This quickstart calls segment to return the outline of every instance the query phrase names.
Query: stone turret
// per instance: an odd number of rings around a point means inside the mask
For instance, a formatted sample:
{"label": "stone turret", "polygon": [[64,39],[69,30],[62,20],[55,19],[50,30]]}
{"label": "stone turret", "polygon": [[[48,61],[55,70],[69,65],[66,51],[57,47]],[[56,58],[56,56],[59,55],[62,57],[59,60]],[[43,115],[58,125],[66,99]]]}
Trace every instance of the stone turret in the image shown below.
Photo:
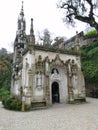
{"label": "stone turret", "polygon": [[24,15],[23,2],[22,3],[21,11],[18,18],[18,32],[25,32],[26,28],[26,24],[25,20]]}
{"label": "stone turret", "polygon": [[19,76],[21,76],[21,72],[23,65],[23,53],[27,47],[26,36],[26,31],[25,33],[26,29],[26,22],[24,16],[23,3],[22,1],[22,5],[20,13],[18,19],[18,26],[16,34],[16,37],[14,43],[14,48],[13,63],[13,67],[12,78],[13,76],[12,82],[14,83],[15,80],[18,80]]}
{"label": "stone turret", "polygon": [[29,50],[31,50],[35,44],[35,38],[33,26],[33,18],[31,18],[31,22],[30,33],[30,41],[29,46]]}
{"label": "stone turret", "polygon": [[18,19],[18,26],[16,34],[16,36],[14,44],[14,62],[16,62],[17,60],[17,63],[22,56],[22,54],[26,47],[26,22],[24,16],[23,3],[22,1],[22,5],[20,13]]}

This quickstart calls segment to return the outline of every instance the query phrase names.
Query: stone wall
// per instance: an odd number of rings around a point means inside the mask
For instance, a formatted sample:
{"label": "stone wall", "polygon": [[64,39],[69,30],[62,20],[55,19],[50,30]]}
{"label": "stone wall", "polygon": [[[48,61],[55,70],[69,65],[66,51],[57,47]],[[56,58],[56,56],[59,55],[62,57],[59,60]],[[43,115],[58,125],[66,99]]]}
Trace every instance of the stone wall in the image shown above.
{"label": "stone wall", "polygon": [[83,37],[83,38],[80,43],[80,46],[87,45],[89,45],[93,43],[94,42],[98,41],[98,36],[96,34],[95,36],[87,37]]}
{"label": "stone wall", "polygon": [[[72,48],[70,47],[74,47],[76,38],[76,35],[74,36],[63,43],[62,47],[63,47],[67,49]],[[79,33],[78,36],[80,40],[80,44],[83,40],[83,34],[84,36],[83,32],[83,31]]]}
{"label": "stone wall", "polygon": [[[84,36],[84,35],[83,31],[78,34],[78,35],[80,42],[80,46],[87,45],[88,45],[94,42],[98,41],[98,36],[96,35],[88,37]],[[59,47],[61,48],[68,49],[74,47],[75,43],[76,35],[66,41],[60,44]]]}

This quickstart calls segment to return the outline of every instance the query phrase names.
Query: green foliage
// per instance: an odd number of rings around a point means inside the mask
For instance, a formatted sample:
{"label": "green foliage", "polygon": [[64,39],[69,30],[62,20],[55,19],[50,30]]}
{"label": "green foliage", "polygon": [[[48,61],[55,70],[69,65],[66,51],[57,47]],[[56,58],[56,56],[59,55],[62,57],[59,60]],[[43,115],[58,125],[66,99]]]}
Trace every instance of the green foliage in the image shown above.
{"label": "green foliage", "polygon": [[[2,100],[2,104],[5,106],[3,107],[10,110],[21,111],[22,105],[22,101],[21,103],[20,99],[17,98],[17,97],[9,95],[6,95]],[[30,111],[31,107],[30,105],[25,105],[25,111]]]}
{"label": "green foliage", "polygon": [[98,47],[97,47],[95,48],[94,48],[89,51],[88,51],[87,55],[89,58],[93,58],[93,60],[97,58],[98,56]]}
{"label": "green foliage", "polygon": [[10,91],[4,89],[0,89],[0,96],[3,95],[9,95],[10,93]]}
{"label": "green foliage", "polygon": [[11,80],[11,69],[12,57],[12,53],[8,53],[6,49],[5,48],[1,48],[3,49],[0,49],[0,89],[3,88],[9,90],[10,90]]}
{"label": "green foliage", "polygon": [[82,64],[82,68],[85,78],[86,82],[90,83],[94,83],[94,84],[98,83],[98,61],[97,63],[98,59],[98,42],[94,42],[96,43],[93,43],[90,45],[85,46],[81,47],[81,56]]}
{"label": "green foliage", "polygon": [[90,37],[96,35],[97,31],[96,33],[96,30],[92,30],[88,32],[85,34],[85,37]]}
{"label": "green foliage", "polygon": [[90,60],[83,62],[82,65],[83,73],[84,71],[85,80],[90,83],[98,83],[98,63],[95,61],[88,61]]}
{"label": "green foliage", "polygon": [[5,97],[10,94],[10,91],[4,89],[0,89],[0,100],[1,100]]}
{"label": "green foliage", "polygon": [[5,97],[2,101],[2,102],[5,108],[9,109],[10,110],[16,110],[21,111],[21,105],[22,105],[21,101],[17,98],[13,96],[9,96]]}
{"label": "green foliage", "polygon": [[86,60],[97,60],[98,54],[97,56],[98,48],[98,42],[96,42],[89,45],[83,46],[81,48],[81,54],[82,62]]}

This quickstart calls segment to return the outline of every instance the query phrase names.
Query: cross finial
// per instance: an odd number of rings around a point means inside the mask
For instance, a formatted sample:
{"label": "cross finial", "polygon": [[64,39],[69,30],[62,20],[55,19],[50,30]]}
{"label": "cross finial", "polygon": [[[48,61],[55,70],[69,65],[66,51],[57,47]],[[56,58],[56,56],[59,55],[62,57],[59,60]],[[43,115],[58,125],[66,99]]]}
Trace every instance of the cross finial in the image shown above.
{"label": "cross finial", "polygon": [[76,31],[76,35],[78,35],[78,31]]}
{"label": "cross finial", "polygon": [[79,44],[79,40],[80,42],[78,35],[78,31],[76,31],[76,44]]}
{"label": "cross finial", "polygon": [[22,0],[22,6],[21,10],[23,11],[23,6],[24,2]]}

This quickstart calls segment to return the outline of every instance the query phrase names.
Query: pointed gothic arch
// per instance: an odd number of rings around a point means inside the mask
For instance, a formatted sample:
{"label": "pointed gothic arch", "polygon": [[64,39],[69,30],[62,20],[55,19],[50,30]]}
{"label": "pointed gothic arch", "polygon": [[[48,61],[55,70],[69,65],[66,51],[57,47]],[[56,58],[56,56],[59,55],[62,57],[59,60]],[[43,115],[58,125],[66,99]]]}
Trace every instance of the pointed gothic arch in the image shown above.
{"label": "pointed gothic arch", "polygon": [[51,92],[52,90],[51,94],[52,92],[52,103],[54,104],[55,103],[59,103],[60,101],[59,89],[59,85],[58,82],[54,81],[56,82],[53,82],[51,88],[52,86]]}

